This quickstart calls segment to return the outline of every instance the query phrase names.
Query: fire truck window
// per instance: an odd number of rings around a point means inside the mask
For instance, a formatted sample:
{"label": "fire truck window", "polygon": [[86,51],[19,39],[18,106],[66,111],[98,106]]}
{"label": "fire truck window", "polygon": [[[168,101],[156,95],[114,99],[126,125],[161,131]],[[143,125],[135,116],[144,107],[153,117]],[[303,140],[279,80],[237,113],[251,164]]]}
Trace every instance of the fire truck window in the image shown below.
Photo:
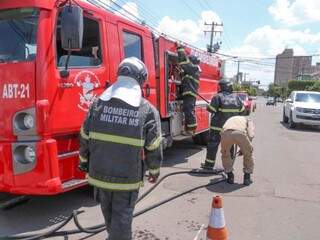
{"label": "fire truck window", "polygon": [[[81,51],[76,51],[72,52],[69,61],[69,67],[93,67],[101,65],[102,61],[101,52],[100,36],[99,27],[99,23],[96,21],[86,17],[84,17],[83,45]],[[61,48],[61,34],[60,15],[58,19],[57,30],[57,36],[56,40],[57,52],[57,61],[58,67],[64,67],[66,62],[68,52]]]}
{"label": "fire truck window", "polygon": [[38,9],[30,8],[19,8],[15,9],[5,10],[0,10],[0,63],[5,62],[27,61],[31,61],[35,59],[36,55],[37,47],[37,36],[39,13]]}
{"label": "fire truck window", "polygon": [[124,44],[124,50],[125,58],[130,57],[135,57],[141,60],[143,60],[142,53],[142,43],[141,36],[127,32],[123,32]]}

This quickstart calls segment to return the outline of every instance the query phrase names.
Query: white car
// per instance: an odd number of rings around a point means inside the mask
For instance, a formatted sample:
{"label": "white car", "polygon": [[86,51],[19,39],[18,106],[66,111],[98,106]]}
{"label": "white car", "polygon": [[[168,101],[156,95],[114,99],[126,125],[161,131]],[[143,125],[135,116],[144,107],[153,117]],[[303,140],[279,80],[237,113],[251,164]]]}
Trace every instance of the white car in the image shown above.
{"label": "white car", "polygon": [[320,126],[320,92],[302,91],[293,91],[289,97],[284,103],[283,116],[283,122],[288,123],[290,128],[295,128],[296,124],[303,124],[307,125]]}

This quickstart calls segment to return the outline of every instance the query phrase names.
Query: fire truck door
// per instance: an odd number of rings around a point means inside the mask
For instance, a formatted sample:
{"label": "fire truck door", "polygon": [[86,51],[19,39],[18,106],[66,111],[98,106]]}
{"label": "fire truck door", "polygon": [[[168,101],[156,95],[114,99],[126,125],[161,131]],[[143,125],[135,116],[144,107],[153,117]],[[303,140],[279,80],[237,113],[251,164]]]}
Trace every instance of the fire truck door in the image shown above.
{"label": "fire truck door", "polygon": [[143,87],[143,91],[144,97],[150,101],[150,102],[156,106],[157,101],[156,94],[156,88],[155,71],[153,46],[151,34],[149,31],[145,32],[144,30],[133,27],[124,23],[120,22],[118,26],[119,32],[120,46],[121,58],[123,59],[129,57],[136,57],[144,62],[148,70],[148,78],[145,83]]}
{"label": "fire truck door", "polygon": [[71,54],[68,65],[69,76],[64,77],[60,74],[66,63],[68,53],[61,48],[61,35],[59,19],[57,25],[56,36],[56,74],[58,81],[58,90],[52,93],[52,103],[51,116],[55,117],[55,121],[51,121],[53,125],[52,127],[54,132],[65,132],[66,129],[78,129],[82,122],[85,114],[94,98],[104,90],[109,79],[109,74],[107,66],[107,49],[106,42],[104,38],[106,31],[103,22],[99,16],[93,14],[89,16],[84,15],[83,34],[83,45],[80,51],[71,52]]}

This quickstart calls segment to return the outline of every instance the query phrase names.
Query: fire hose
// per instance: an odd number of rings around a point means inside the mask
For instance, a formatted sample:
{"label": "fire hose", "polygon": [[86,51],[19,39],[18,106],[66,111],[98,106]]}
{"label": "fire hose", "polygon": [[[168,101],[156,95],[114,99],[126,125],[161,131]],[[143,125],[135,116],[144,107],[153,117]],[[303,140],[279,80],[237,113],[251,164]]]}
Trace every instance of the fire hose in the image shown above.
{"label": "fire hose", "polygon": [[[57,226],[45,232],[19,235],[7,236],[0,236],[0,240],[33,240],[44,239],[52,237],[61,236],[66,236],[74,234],[85,233],[92,234],[94,235],[106,230],[105,224],[100,224],[95,226],[87,227],[83,227],[80,223],[77,216],[85,211],[74,211],[67,219],[62,222]],[[157,183],[154,185],[138,198],[137,203],[138,203],[142,200],[154,190],[167,178],[171,176],[183,174],[187,174],[196,176],[199,175],[218,175],[222,177],[205,184],[194,187],[161,201],[154,204],[135,213],[134,213],[133,217],[137,217],[147,212],[159,207],[164,204],[174,200],[196,190],[207,187],[215,185],[226,180],[223,170],[206,170],[195,169],[187,171],[179,171],[170,173],[166,175],[159,179]],[[64,231],[58,231],[71,221],[71,220],[73,220],[77,228],[72,230]]]}

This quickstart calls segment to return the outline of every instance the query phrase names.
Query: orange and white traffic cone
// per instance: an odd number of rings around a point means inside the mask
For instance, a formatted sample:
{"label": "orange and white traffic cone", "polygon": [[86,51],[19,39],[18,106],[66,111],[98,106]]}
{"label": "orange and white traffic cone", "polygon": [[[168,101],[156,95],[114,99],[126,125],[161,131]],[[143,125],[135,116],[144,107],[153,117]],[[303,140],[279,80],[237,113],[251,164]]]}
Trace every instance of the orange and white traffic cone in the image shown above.
{"label": "orange and white traffic cone", "polygon": [[224,211],[222,205],[222,198],[219,196],[215,196],[213,199],[212,205],[212,209],[209,224],[207,231],[207,240],[226,240],[228,239],[228,235],[225,222]]}

